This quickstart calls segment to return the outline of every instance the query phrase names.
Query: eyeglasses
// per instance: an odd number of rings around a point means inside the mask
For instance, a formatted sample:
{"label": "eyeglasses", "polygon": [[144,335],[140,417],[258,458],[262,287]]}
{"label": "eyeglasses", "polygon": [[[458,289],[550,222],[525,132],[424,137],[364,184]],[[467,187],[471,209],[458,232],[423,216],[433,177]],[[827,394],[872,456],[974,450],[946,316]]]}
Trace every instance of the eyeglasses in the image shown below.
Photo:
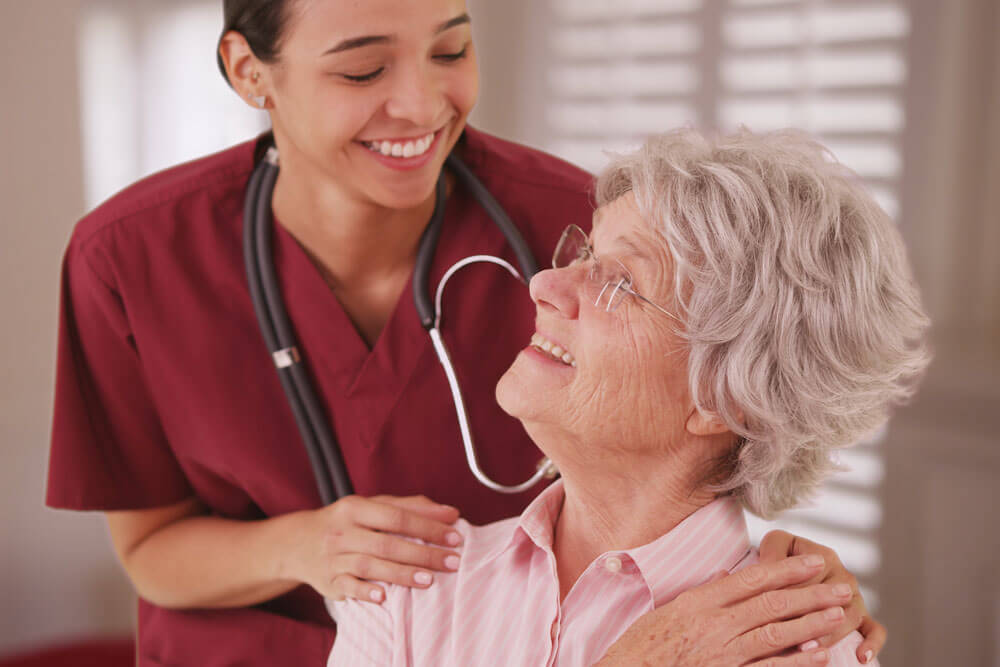
{"label": "eyeglasses", "polygon": [[587,263],[591,264],[587,276],[587,283],[595,306],[604,308],[606,312],[614,311],[630,295],[650,305],[671,318],[678,319],[672,313],[638,293],[632,288],[633,282],[632,275],[624,265],[616,259],[599,260],[593,251],[586,233],[578,226],[571,224],[563,232],[553,255],[553,268],[560,269]]}

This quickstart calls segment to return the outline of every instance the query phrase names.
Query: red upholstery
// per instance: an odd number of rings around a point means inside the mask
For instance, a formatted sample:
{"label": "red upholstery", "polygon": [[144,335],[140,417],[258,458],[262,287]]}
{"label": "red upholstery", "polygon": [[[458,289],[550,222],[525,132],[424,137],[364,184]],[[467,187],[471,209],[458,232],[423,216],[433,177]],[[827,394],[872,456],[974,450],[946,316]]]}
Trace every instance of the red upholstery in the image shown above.
{"label": "red upholstery", "polygon": [[135,663],[135,643],[132,637],[116,639],[83,640],[51,646],[7,657],[0,657],[0,667],[132,667]]}

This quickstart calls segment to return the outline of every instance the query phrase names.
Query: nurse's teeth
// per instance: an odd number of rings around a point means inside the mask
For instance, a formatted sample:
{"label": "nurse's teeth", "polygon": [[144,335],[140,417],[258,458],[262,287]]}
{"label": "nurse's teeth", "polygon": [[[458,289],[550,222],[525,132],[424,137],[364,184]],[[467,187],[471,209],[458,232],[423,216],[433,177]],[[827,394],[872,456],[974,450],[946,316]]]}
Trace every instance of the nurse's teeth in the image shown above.
{"label": "nurse's teeth", "polygon": [[380,141],[366,142],[365,145],[371,150],[382,154],[386,156],[407,158],[419,156],[425,153],[430,147],[434,140],[434,134],[431,133],[421,138],[404,142],[398,142],[394,143],[386,140]]}
{"label": "nurse's teeth", "polygon": [[537,349],[542,351],[554,359],[572,367],[576,367],[576,362],[574,357],[560,346],[552,343],[536,332],[531,336],[531,345]]}

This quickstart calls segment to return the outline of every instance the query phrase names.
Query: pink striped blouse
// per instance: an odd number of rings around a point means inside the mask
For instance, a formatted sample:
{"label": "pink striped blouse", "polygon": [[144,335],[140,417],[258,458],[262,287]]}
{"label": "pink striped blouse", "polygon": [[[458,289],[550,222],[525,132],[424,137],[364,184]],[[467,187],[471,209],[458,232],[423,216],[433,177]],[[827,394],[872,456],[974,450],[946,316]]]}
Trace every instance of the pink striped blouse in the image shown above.
{"label": "pink striped blouse", "polygon": [[[591,665],[599,660],[623,632],[643,614],[666,603],[684,591],[704,583],[718,570],[735,571],[758,560],[750,544],[742,510],[736,500],[721,498],[696,511],[667,534],[639,548],[604,553],[591,563],[562,602],[552,546],[555,523],[563,501],[563,484],[556,482],[537,497],[521,516],[480,527],[459,521],[456,527],[465,539],[459,571],[436,575],[435,583],[426,590],[387,585],[387,600],[381,605],[353,600],[327,603],[338,626],[338,635],[327,666],[424,666],[515,665],[522,666]],[[830,666],[860,665],[854,653],[862,638],[856,631],[832,648]]]}

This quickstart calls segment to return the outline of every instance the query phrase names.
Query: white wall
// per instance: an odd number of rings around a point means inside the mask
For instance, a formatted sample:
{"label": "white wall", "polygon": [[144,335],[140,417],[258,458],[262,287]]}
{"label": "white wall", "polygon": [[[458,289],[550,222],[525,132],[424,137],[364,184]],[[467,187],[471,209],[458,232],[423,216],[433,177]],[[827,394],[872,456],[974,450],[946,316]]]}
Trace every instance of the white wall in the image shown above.
{"label": "white wall", "polygon": [[0,225],[0,428],[0,489],[3,543],[0,559],[0,654],[58,637],[129,632],[133,607],[131,593],[111,554],[101,516],[50,511],[43,507],[51,410],[60,257],[73,224],[84,212],[76,62],[76,24],[79,0],[46,0],[31,2],[0,0],[0,79],[3,88],[0,97],[0,198],[5,208]]}
{"label": "white wall", "polygon": [[883,582],[884,618],[893,635],[885,666],[1000,665],[1000,530],[1000,436],[1000,153],[1000,8],[995,0],[913,0],[914,26],[910,57],[914,77],[908,101],[910,121],[905,139],[903,216],[914,265],[934,323],[932,335],[936,358],[916,403],[897,417],[888,446],[883,545],[887,567]]}

